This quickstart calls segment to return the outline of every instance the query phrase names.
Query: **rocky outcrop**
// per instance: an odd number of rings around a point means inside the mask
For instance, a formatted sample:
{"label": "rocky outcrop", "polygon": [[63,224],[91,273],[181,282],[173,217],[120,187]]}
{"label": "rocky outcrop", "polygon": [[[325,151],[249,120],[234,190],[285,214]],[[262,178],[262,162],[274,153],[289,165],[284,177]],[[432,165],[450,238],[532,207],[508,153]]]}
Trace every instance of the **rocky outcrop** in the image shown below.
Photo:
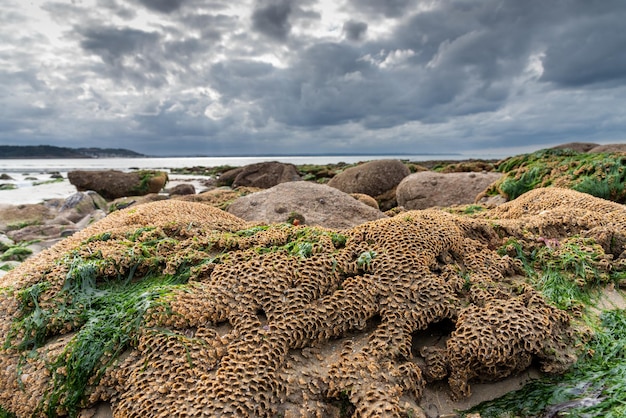
{"label": "rocky outcrop", "polygon": [[298,214],[303,215],[305,225],[316,225],[333,228],[348,228],[369,221],[386,217],[383,213],[332,187],[315,183],[301,181],[280,184],[270,189],[239,198],[228,207],[228,212],[249,221],[272,223],[277,222],[288,222],[291,215]]}
{"label": "rocky outcrop", "polygon": [[79,170],[68,172],[68,180],[80,191],[93,190],[106,199],[111,200],[123,197],[134,196],[140,196],[152,193],[159,193],[168,181],[167,173],[158,171],[136,171],[127,173],[115,170],[97,171],[85,171]]}
{"label": "rocky outcrop", "polygon": [[478,173],[439,173],[431,171],[424,171],[407,176],[398,186],[396,192],[398,205],[410,210],[434,207],[444,207],[474,203],[478,195],[503,175],[499,173],[486,172]]}
{"label": "rocky outcrop", "polygon": [[387,210],[395,205],[395,196],[394,189],[403,179],[410,174],[408,167],[399,160],[378,160],[369,162],[353,167],[349,168],[333,177],[328,183],[329,186],[336,188],[346,193],[360,193],[376,198],[382,211]]}
{"label": "rocky outcrop", "polygon": [[225,172],[218,179],[217,186],[230,186],[234,188],[241,187],[252,187],[266,189],[270,188],[278,184],[286,182],[297,181],[301,179],[299,174],[295,165],[277,162],[262,162],[241,167]]}
{"label": "rocky outcrop", "polygon": [[[205,204],[172,200],[151,203],[113,213],[26,262],[0,279],[0,302],[0,406],[20,416],[31,416],[44,409],[79,416],[84,408],[109,405],[115,416],[339,416],[346,406],[357,416],[425,416],[419,404],[426,385],[448,385],[453,398],[470,398],[473,381],[497,381],[534,365],[546,373],[564,373],[575,361],[586,331],[572,321],[573,310],[557,308],[520,276],[525,270],[507,251],[542,251],[547,258],[575,243],[591,270],[605,275],[585,278],[564,275],[562,279],[595,287],[613,271],[626,272],[625,263],[613,262],[613,238],[623,243],[625,207],[570,190],[552,188],[533,191],[519,199],[470,217],[434,210],[410,211],[343,230],[288,224],[253,224]],[[583,237],[606,237],[598,246]],[[548,242],[560,243],[559,251],[545,248]]]}

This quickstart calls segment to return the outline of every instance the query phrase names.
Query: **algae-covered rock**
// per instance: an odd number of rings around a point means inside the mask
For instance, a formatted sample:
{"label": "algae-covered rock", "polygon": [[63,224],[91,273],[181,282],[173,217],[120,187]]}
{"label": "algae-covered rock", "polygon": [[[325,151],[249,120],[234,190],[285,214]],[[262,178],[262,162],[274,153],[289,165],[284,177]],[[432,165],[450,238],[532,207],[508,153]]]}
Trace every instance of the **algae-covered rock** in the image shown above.
{"label": "algae-covered rock", "polygon": [[168,181],[167,173],[161,171],[145,170],[129,172],[128,173],[115,170],[107,170],[91,171],[77,170],[68,172],[68,179],[72,185],[76,187],[78,191],[85,191],[92,190],[96,192],[106,199],[112,200],[123,197],[134,196],[140,196],[160,192]]}
{"label": "algae-covered rock", "polygon": [[535,188],[552,186],[572,189],[605,199],[621,203],[626,203],[626,153],[581,153],[568,149],[546,149],[534,153],[511,157],[500,162],[497,169],[505,175],[486,193],[487,195],[500,194],[511,200]]}
{"label": "algae-covered rock", "polygon": [[[560,373],[575,361],[580,334],[571,320],[572,310],[559,308],[522,277],[524,265],[509,254],[508,246],[521,249],[553,239],[563,244],[565,236],[590,234],[599,227],[618,236],[624,232],[624,207],[573,191],[553,188],[534,191],[533,195],[472,216],[461,216],[437,210],[410,211],[343,230],[287,224],[254,225],[206,204],[174,200],[149,203],[117,211],[27,261],[0,279],[0,337],[5,343],[0,352],[0,407],[21,416],[74,415],[105,402],[115,416],[342,416],[347,409],[357,416],[419,416],[422,390],[432,381],[447,381],[452,397],[470,397],[472,381],[500,379],[536,363],[548,373]],[[438,327],[445,331],[440,345],[419,336]],[[598,269],[624,266],[604,266],[601,255],[590,264]]]}

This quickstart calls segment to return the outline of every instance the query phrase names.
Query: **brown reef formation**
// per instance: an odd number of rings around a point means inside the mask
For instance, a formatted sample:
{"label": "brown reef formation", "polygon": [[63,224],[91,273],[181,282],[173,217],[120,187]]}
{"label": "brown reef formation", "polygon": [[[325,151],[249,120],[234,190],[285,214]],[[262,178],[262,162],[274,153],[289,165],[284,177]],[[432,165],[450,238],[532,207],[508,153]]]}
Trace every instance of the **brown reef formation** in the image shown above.
{"label": "brown reef formation", "polygon": [[[452,397],[469,397],[473,380],[496,380],[538,364],[544,372],[562,373],[575,361],[577,335],[568,312],[555,308],[521,278],[520,262],[496,252],[511,237],[536,244],[538,237],[557,240],[580,233],[597,239],[609,260],[625,251],[625,207],[567,189],[537,189],[497,208],[469,217],[438,210],[411,211],[342,231],[284,224],[252,225],[209,205],[175,200],[156,202],[118,211],[33,258],[2,278],[0,298],[0,338],[7,342],[0,353],[0,406],[21,416],[73,413],[105,401],[117,417],[172,416],[339,416],[348,412],[357,416],[419,416],[421,392],[428,382],[447,379]],[[78,343],[92,324],[86,312],[104,307],[73,305],[67,282],[90,274],[94,282],[75,289],[96,292],[117,281],[139,282],[160,275],[179,279],[176,284],[160,286],[156,297],[141,294],[145,303],[127,329],[128,340],[110,342],[86,379],[84,398],[72,404],[69,393],[54,390],[73,376],[72,356],[84,349]],[[450,329],[442,344],[423,347],[420,332],[445,324]],[[38,311],[44,327],[23,328],[25,321]],[[77,309],[75,317],[63,310]]]}

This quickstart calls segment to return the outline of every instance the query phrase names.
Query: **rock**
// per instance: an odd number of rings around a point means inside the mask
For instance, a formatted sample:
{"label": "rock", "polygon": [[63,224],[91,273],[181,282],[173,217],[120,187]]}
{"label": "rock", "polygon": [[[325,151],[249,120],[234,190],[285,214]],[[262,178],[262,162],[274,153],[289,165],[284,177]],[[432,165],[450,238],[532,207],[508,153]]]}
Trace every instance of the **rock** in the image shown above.
{"label": "rock", "polygon": [[88,191],[86,192],[78,192],[72,195],[65,200],[59,209],[59,213],[56,218],[48,223],[62,223],[63,220],[75,223],[84,218],[95,210],[107,210],[108,204],[104,198],[94,191]]}
{"label": "rock", "polygon": [[15,245],[15,241],[14,241],[8,237],[7,236],[6,234],[2,233],[0,233],[0,251],[4,251],[9,248]]}
{"label": "rock", "polygon": [[405,207],[407,210],[424,209],[431,207],[444,207],[474,203],[478,195],[503,175],[499,173],[450,173],[444,174],[431,171],[412,174],[404,179],[397,187],[397,197],[398,205]]}
{"label": "rock", "polygon": [[228,187],[232,186],[234,182],[238,175],[242,173],[245,167],[237,167],[239,168],[234,168],[227,171],[221,174],[218,178],[216,182],[216,186],[220,187],[224,186],[228,186]]}
{"label": "rock", "polygon": [[103,210],[97,209],[74,224],[77,230],[81,230],[95,222],[96,222],[106,217],[107,213]]}
{"label": "rock", "polygon": [[272,188],[237,199],[228,207],[227,211],[232,214],[248,221],[275,223],[288,222],[290,214],[295,213],[302,215],[307,225],[315,225],[333,228],[347,228],[373,220],[387,218],[382,212],[360,202],[349,195],[329,186],[303,181],[280,184]]}
{"label": "rock", "polygon": [[106,199],[111,200],[128,196],[140,196],[152,193],[156,193],[160,192],[168,181],[167,173],[158,171],[136,171],[127,173],[113,170],[106,171],[72,171],[68,173],[68,178],[71,184],[75,186],[78,191],[94,190]]}
{"label": "rock", "polygon": [[43,224],[47,220],[54,218],[55,212],[47,207],[43,204],[22,204],[20,205],[0,205],[0,231],[15,230],[30,225]]}
{"label": "rock", "polygon": [[607,153],[622,152],[626,152],[626,144],[608,144],[606,145],[599,145],[593,148],[588,151],[590,153]]}
{"label": "rock", "polygon": [[349,195],[361,202],[378,210],[379,208],[378,202],[372,197],[368,195],[360,193],[352,193]]}
{"label": "rock", "polygon": [[399,160],[379,160],[369,162],[347,169],[333,177],[328,183],[329,186],[336,188],[346,193],[360,193],[368,195],[374,198],[378,201],[381,210],[387,210],[396,205],[395,200],[395,188],[404,178],[410,174],[409,168]]}
{"label": "rock", "polygon": [[179,184],[174,187],[170,190],[169,189],[169,194],[170,196],[185,195],[195,195],[196,191],[194,185],[192,184],[186,183],[182,183],[184,184]]}
{"label": "rock", "polygon": [[77,231],[76,227],[72,225],[67,225],[51,224],[49,225],[31,225],[20,229],[7,232],[7,236],[17,242],[31,241],[35,241],[43,239],[52,239],[70,235]]}
{"label": "rock", "polygon": [[0,180],[14,180],[11,176],[5,173],[1,173],[3,174],[0,174]]}
{"label": "rock", "polygon": [[599,144],[592,143],[574,142],[562,144],[552,147],[552,149],[568,149],[572,150],[576,152],[584,153],[588,152],[594,148],[599,146]]}
{"label": "rock", "polygon": [[295,165],[277,162],[263,162],[261,163],[253,164],[228,171],[220,176],[217,183],[218,186],[231,186],[234,188],[242,186],[266,189],[270,188],[280,183],[298,181],[301,179],[299,174]]}

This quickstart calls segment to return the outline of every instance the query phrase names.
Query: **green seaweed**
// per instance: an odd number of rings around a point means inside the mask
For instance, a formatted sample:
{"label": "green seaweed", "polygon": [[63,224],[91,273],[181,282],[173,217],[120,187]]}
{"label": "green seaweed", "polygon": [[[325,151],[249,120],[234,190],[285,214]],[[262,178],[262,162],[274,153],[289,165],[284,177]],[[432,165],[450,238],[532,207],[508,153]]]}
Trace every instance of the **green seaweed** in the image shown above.
{"label": "green seaweed", "polygon": [[0,406],[0,418],[16,418],[16,415],[6,410]]}
{"label": "green seaweed", "polygon": [[[46,363],[51,375],[52,387],[44,404],[40,405],[41,412],[49,416],[55,416],[62,411],[74,417],[78,412],[82,402],[90,387],[98,383],[107,367],[123,352],[135,344],[146,313],[154,305],[164,303],[163,298],[175,288],[188,282],[191,267],[183,260],[174,274],[160,274],[158,269],[143,269],[141,278],[137,275],[140,264],[156,266],[160,260],[144,259],[144,255],[135,256],[130,267],[120,270],[115,277],[108,277],[102,273],[112,261],[97,258],[87,259],[80,257],[75,252],[68,254],[62,263],[68,266],[62,289],[43,304],[40,297],[50,288],[50,283],[42,282],[16,292],[19,303],[19,314],[14,323],[4,347],[17,349],[25,357],[34,355],[36,349],[43,346],[58,333],[75,332],[62,353],[55,358],[48,359]],[[129,237],[137,237],[141,234],[136,232]],[[145,247],[157,245],[142,243]]]}
{"label": "green seaweed", "polygon": [[532,381],[521,389],[507,394],[495,400],[482,403],[463,413],[479,412],[483,418],[507,417],[567,416],[572,417],[605,417],[616,418],[626,416],[626,341],[626,310],[605,310],[600,317],[600,323],[596,328],[594,336],[587,346],[586,352],[567,373],[559,377],[546,377]]}
{"label": "green seaweed", "polygon": [[569,188],[598,197],[626,204],[626,155],[618,153],[580,153],[570,150],[548,149],[509,158],[499,163],[497,170],[505,174],[486,194],[492,194],[496,190],[505,195],[511,200],[535,188],[554,186]]}
{"label": "green seaweed", "polygon": [[502,255],[509,254],[520,260],[529,282],[557,307],[567,310],[578,310],[582,313],[581,321],[593,330],[593,338],[583,346],[579,360],[563,376],[546,376],[532,381],[519,390],[507,394],[497,399],[480,404],[462,413],[479,412],[482,418],[554,416],[583,417],[599,416],[616,418],[626,416],[626,325],[626,311],[619,309],[602,311],[598,320],[591,310],[585,310],[597,299],[599,286],[618,280],[625,275],[624,268],[614,264],[608,272],[601,269],[602,249],[590,239],[575,236],[561,242],[544,238],[544,245],[524,246],[523,242],[511,238],[498,252]]}
{"label": "green seaweed", "polygon": [[28,258],[34,252],[25,245],[30,245],[30,243],[21,243],[14,246],[8,247],[5,251],[4,249],[0,257],[0,261],[17,261],[21,262]]}

